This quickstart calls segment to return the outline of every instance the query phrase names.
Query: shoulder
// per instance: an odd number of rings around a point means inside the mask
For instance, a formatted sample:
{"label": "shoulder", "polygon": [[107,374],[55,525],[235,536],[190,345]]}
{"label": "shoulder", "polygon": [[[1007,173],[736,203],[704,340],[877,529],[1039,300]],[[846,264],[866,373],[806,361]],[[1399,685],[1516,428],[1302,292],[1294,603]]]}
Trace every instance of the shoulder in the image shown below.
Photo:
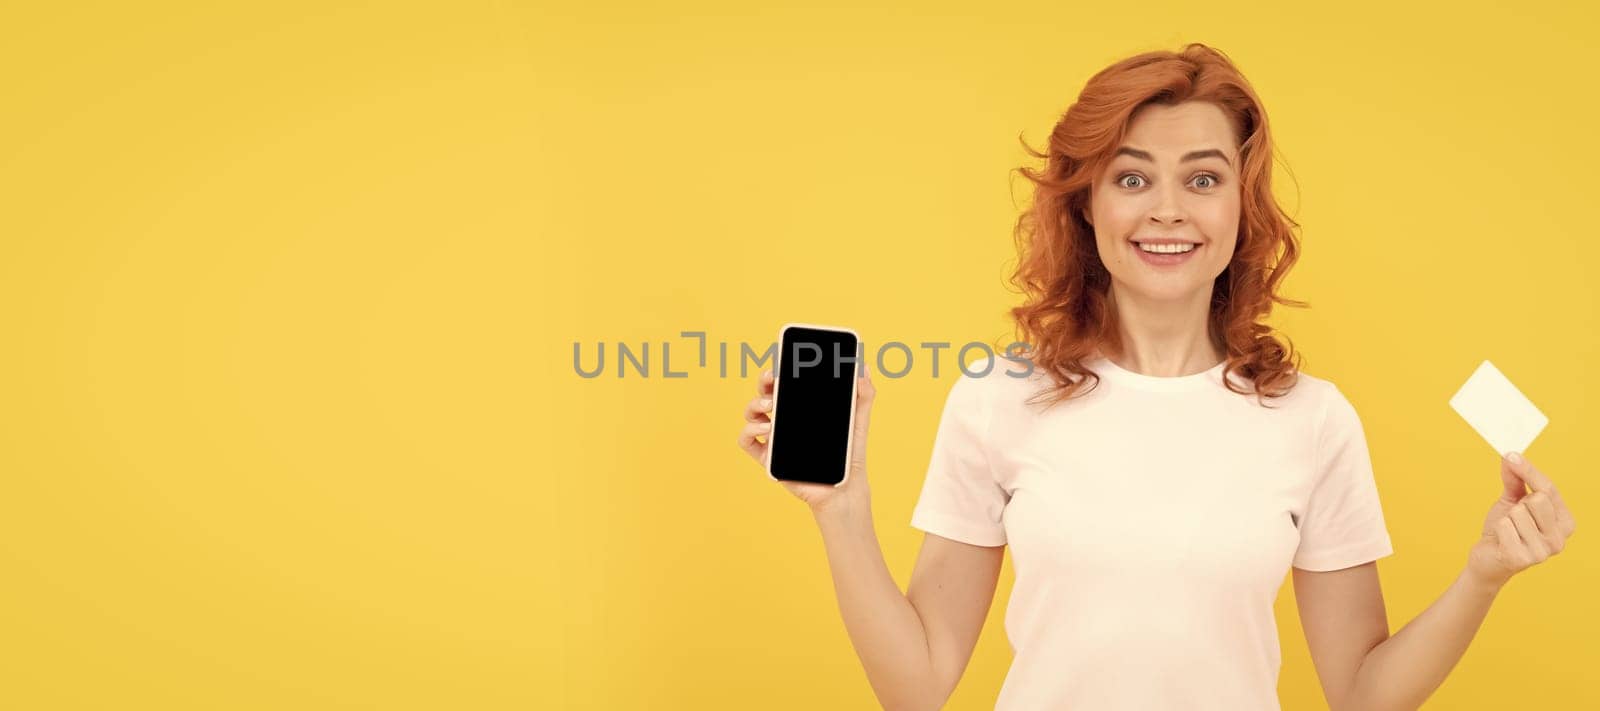
{"label": "shoulder", "polygon": [[1301,371],[1295,390],[1304,389],[1302,396],[1305,401],[1306,410],[1314,416],[1320,431],[1348,429],[1352,427],[1360,428],[1359,416],[1353,403],[1340,386],[1331,380]]}
{"label": "shoulder", "polygon": [[[955,407],[990,420],[997,412],[1005,417],[1025,410],[1028,401],[1051,385],[1048,378],[1039,370],[995,357],[992,361],[981,359],[957,370],[948,390],[947,407]],[[992,362],[991,368],[985,366]]]}
{"label": "shoulder", "polygon": [[[1319,412],[1334,401],[1345,399],[1343,393],[1339,386],[1333,381],[1302,369],[1296,372],[1292,386],[1282,396],[1267,399],[1275,407],[1282,406],[1301,411]],[[1229,374],[1230,381],[1240,388],[1253,393],[1254,389],[1252,383],[1237,371]]]}
{"label": "shoulder", "polygon": [[1293,390],[1302,392],[1305,398],[1318,404],[1325,404],[1330,400],[1344,397],[1338,385],[1329,379],[1301,370]]}

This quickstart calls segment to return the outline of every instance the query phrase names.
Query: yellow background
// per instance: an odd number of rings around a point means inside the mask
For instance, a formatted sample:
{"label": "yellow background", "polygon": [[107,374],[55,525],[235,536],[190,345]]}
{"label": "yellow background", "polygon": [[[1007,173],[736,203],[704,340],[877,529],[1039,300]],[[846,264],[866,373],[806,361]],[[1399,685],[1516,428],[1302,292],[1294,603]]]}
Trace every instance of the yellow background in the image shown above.
{"label": "yellow background", "polygon": [[[1287,290],[1314,307],[1273,316],[1306,354],[1308,371],[1339,383],[1363,416],[1397,553],[1380,564],[1393,629],[1425,609],[1455,576],[1499,487],[1495,455],[1445,403],[1483,358],[1494,360],[1551,418],[1529,457],[1556,479],[1583,524],[1569,551],[1513,580],[1431,709],[1594,706],[1596,551],[1597,304],[1595,12],[1579,3],[1349,3],[927,4],[758,8],[749,4],[436,4],[34,4],[9,7],[0,23],[0,326],[0,707],[21,709],[872,708],[875,702],[839,619],[820,540],[808,513],[734,446],[751,381],[696,367],[682,330],[704,330],[715,343],[767,342],[787,319],[854,325],[870,343],[989,340],[1008,336],[1010,224],[1026,196],[1018,134],[1037,146],[1092,72],[1128,54],[1204,40],[1231,54],[1263,96],[1295,184],[1280,170],[1279,196],[1305,227],[1305,255]],[[880,381],[870,460],[876,522],[888,562],[903,586],[922,535],[907,525],[955,361],[946,350],[938,380],[923,361],[906,379]],[[1010,565],[973,661],[949,709],[992,705],[1010,658],[1001,626]],[[1323,708],[1287,585],[1278,599],[1286,709]],[[652,343],[652,378],[576,377],[573,342]],[[662,340],[688,378],[659,378]]]}

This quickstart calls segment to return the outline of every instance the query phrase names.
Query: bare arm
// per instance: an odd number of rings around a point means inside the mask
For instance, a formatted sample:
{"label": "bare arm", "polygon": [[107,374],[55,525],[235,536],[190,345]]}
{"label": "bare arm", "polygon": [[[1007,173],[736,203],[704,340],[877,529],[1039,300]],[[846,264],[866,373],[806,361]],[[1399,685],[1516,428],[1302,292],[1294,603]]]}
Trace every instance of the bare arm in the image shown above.
{"label": "bare arm", "polygon": [[[873,525],[866,467],[866,440],[876,389],[866,374],[860,378],[849,474],[839,486],[781,480],[783,486],[809,505],[823,538],[838,602],[847,631],[876,696],[885,709],[939,709],[948,698],[968,663],[993,598],[1005,548],[970,545],[934,535],[926,535],[906,594],[902,594],[887,568]],[[739,447],[757,461],[766,463],[774,382],[771,370],[757,380],[757,395],[745,408],[746,423],[738,438]]]}
{"label": "bare arm", "polygon": [[1481,537],[1470,553],[1467,567],[1435,602],[1391,637],[1374,562],[1330,572],[1293,571],[1296,595],[1313,660],[1331,708],[1382,711],[1417,709],[1442,683],[1463,656],[1498,594],[1511,576],[1562,551],[1576,524],[1552,482],[1523,458],[1502,460],[1503,494],[1487,514]]}
{"label": "bare arm", "polygon": [[1337,571],[1317,572],[1293,568],[1292,576],[1299,615],[1315,668],[1330,709],[1349,708],[1357,674],[1367,654],[1390,636],[1390,631],[1375,561]]}
{"label": "bare arm", "polygon": [[886,566],[868,509],[843,506],[814,511],[825,544],[839,607],[850,638],[880,704],[887,709],[941,709],[967,666],[992,601],[1005,548],[976,546],[926,534],[906,594],[902,594]]}
{"label": "bare arm", "polygon": [[1297,602],[1315,665],[1331,709],[1416,709],[1439,687],[1464,653],[1486,615],[1498,589],[1478,584],[1464,573],[1435,602],[1391,638],[1374,562],[1342,570],[1327,572],[1293,571]]}

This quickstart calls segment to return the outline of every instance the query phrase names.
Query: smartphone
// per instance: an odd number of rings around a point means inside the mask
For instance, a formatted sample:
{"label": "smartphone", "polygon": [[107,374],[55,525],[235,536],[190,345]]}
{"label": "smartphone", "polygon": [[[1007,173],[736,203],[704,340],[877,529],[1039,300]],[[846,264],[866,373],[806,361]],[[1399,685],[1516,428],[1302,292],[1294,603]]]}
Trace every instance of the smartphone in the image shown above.
{"label": "smartphone", "polygon": [[780,329],[767,455],[767,470],[772,479],[840,486],[848,477],[857,391],[857,374],[861,363],[860,340],[855,331],[847,328],[791,323]]}

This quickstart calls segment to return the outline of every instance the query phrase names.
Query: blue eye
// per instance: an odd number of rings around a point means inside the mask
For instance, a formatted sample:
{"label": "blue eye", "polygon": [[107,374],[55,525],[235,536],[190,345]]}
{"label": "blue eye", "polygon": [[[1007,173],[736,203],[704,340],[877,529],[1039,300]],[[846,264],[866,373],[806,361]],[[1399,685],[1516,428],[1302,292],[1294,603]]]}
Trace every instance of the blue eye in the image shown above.
{"label": "blue eye", "polygon": [[1198,183],[1203,180],[1208,182],[1204,185],[1196,185],[1203,189],[1208,189],[1215,186],[1218,181],[1214,176],[1207,174],[1203,174],[1195,177],[1195,182]]}
{"label": "blue eye", "polygon": [[1142,183],[1143,179],[1142,177],[1135,174],[1125,174],[1118,178],[1118,183],[1121,187],[1133,189],[1140,186],[1136,184],[1129,184],[1128,179],[1133,179]]}

